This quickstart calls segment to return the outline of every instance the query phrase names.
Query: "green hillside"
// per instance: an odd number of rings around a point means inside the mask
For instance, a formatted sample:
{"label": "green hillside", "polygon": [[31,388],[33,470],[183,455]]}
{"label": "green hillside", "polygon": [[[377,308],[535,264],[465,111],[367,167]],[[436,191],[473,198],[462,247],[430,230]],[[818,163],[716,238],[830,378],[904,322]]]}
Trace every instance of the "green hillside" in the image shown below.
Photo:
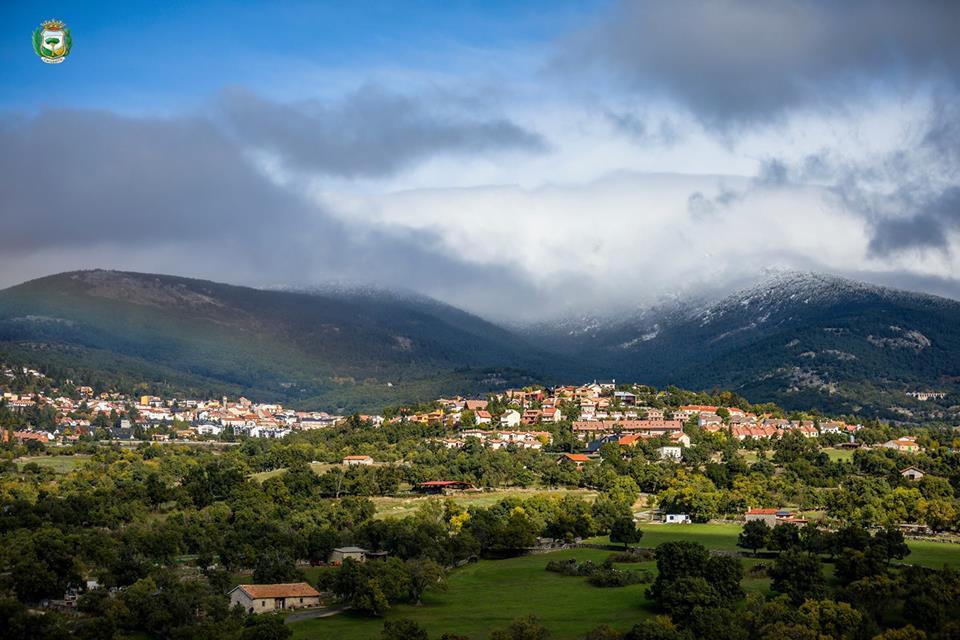
{"label": "green hillside", "polygon": [[106,271],[87,271],[61,274],[24,283],[0,292],[0,349],[10,357],[29,355],[29,361],[90,369],[105,375],[166,382],[174,388],[234,390],[262,397],[294,398],[317,406],[352,409],[375,408],[386,402],[432,398],[442,393],[473,392],[541,377],[550,360],[507,331],[469,314],[434,301],[379,293],[305,293],[260,290],[176,277]]}

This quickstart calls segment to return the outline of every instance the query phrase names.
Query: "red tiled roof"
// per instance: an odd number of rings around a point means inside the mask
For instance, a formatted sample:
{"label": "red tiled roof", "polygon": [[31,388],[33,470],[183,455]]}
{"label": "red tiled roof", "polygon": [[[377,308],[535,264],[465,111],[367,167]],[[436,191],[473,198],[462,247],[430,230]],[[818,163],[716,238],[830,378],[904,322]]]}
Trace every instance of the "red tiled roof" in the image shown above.
{"label": "red tiled roof", "polygon": [[463,481],[450,481],[436,480],[434,481],[427,481],[419,483],[417,486],[426,487],[443,487],[455,485],[468,485],[471,484]]}
{"label": "red tiled roof", "polygon": [[314,597],[318,597],[321,595],[316,590],[307,583],[302,582],[300,583],[272,584],[268,585],[241,585],[238,587],[250,597],[255,599],[260,598]]}

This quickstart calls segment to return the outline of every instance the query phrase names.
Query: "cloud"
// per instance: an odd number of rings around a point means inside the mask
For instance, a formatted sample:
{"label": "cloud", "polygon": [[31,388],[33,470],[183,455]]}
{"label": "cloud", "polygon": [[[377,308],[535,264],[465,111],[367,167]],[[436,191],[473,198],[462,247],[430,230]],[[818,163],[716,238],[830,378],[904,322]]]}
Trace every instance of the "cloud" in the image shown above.
{"label": "cloud", "polygon": [[279,284],[308,285],[333,279],[410,289],[441,296],[489,291],[491,281],[521,293],[528,285],[517,274],[496,265],[476,265],[433,249],[439,242],[431,229],[414,232],[404,227],[342,220],[294,190],[274,183],[255,165],[234,138],[224,135],[217,123],[201,118],[129,118],[103,111],[59,110],[44,112],[35,117],[10,117],[0,128],[0,194],[4,210],[3,231],[0,235],[0,272],[8,278],[32,277],[75,268],[138,268],[253,285]]}
{"label": "cloud", "polygon": [[705,122],[719,127],[771,121],[796,108],[836,106],[849,98],[879,87],[914,87],[933,80],[955,91],[960,77],[960,40],[956,36],[956,25],[960,23],[960,3],[933,0],[906,2],[895,0],[836,2],[826,0],[806,2],[756,2],[749,0],[621,0],[604,16],[563,43],[553,66],[578,77],[595,76],[643,96],[665,95],[687,107]]}
{"label": "cloud", "polygon": [[663,119],[652,125],[648,120],[628,111],[623,112],[608,110],[604,115],[614,129],[630,138],[634,142],[644,145],[668,145],[676,143],[679,139],[680,135],[676,128],[669,120]]}
{"label": "cloud", "polygon": [[537,154],[547,150],[547,143],[540,135],[519,126],[508,119],[473,115],[461,108],[464,101],[432,100],[426,95],[411,97],[367,86],[333,103],[313,100],[294,103],[280,103],[265,99],[247,91],[235,90],[227,92],[221,102],[221,107],[231,131],[244,143],[278,156],[289,168],[350,178],[386,176],[431,157],[439,155],[472,155],[514,151]]}
{"label": "cloud", "polygon": [[949,247],[947,236],[949,230],[960,228],[960,187],[953,186],[937,194],[930,199],[919,204],[909,217],[880,219],[874,226],[869,248],[872,253],[881,256],[910,249],[934,249],[946,251]]}

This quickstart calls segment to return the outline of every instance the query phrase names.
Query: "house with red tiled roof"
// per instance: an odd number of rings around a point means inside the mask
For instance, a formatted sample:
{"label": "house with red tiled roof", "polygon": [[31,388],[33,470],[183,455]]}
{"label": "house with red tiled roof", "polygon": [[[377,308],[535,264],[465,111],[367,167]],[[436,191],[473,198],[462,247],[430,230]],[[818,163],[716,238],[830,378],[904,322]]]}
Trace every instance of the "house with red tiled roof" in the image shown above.
{"label": "house with red tiled roof", "polygon": [[229,592],[232,607],[239,605],[248,613],[262,613],[313,607],[321,605],[320,594],[306,582],[294,583],[259,585],[239,585]]}
{"label": "house with red tiled roof", "polygon": [[488,400],[466,400],[464,404],[465,408],[472,411],[485,410],[488,404]]}
{"label": "house with red tiled roof", "polygon": [[590,461],[590,458],[585,454],[563,453],[558,459],[558,464],[570,464],[574,465],[576,469],[580,469],[584,464]]}
{"label": "house with red tiled roof", "polygon": [[551,407],[547,407],[542,410],[542,421],[549,423],[555,423],[560,421],[563,419],[561,410],[559,408]]}
{"label": "house with red tiled roof", "polygon": [[745,513],[745,521],[762,520],[769,526],[773,527],[782,524],[789,524],[802,525],[808,522],[804,519],[793,515],[790,511],[779,508],[751,508]]}
{"label": "house with red tiled roof", "polygon": [[523,412],[521,420],[522,424],[530,426],[536,424],[540,421],[543,414],[542,410],[534,409],[528,409]]}
{"label": "house with red tiled roof", "polygon": [[476,489],[471,483],[460,481],[435,480],[418,483],[413,489],[418,492],[433,494],[443,494],[453,491],[468,491]]}
{"label": "house with red tiled roof", "polygon": [[921,447],[917,444],[915,436],[904,436],[895,440],[891,440],[881,445],[885,448],[899,450],[897,451],[911,453],[919,451]]}
{"label": "house with red tiled roof", "polygon": [[704,413],[716,413],[718,407],[711,405],[683,405],[673,412],[674,418],[685,420],[694,415],[698,415]]}

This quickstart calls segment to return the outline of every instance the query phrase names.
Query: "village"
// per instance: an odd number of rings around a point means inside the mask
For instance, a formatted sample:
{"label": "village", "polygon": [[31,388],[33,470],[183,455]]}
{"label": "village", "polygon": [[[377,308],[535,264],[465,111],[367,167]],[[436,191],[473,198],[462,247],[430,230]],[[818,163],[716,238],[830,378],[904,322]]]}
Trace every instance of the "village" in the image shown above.
{"label": "village", "polygon": [[[832,437],[841,448],[860,448],[855,436],[863,424],[829,419],[792,419],[747,411],[738,407],[708,405],[650,406],[638,402],[643,385],[596,381],[585,384],[505,390],[484,398],[439,398],[430,404],[433,410],[416,412],[401,408],[390,415],[355,415],[360,423],[374,428],[403,421],[443,428],[444,436],[432,440],[449,449],[463,448],[472,438],[490,448],[541,449],[552,443],[561,429],[570,429],[580,449],[566,452],[566,461],[579,467],[609,442],[631,447],[642,441],[655,441],[660,459],[681,461],[684,448],[692,445],[688,429],[696,427],[708,433],[721,432],[738,441],[776,440],[793,431],[807,438]],[[91,386],[80,385],[72,396],[3,391],[2,405],[16,414],[50,416],[48,426],[32,424],[2,434],[2,439],[47,444],[68,444],[88,439],[122,442],[234,442],[243,438],[283,438],[292,433],[329,428],[342,423],[348,416],[288,408],[279,403],[258,403],[245,398],[167,398],[145,395],[133,398],[110,391],[95,391]],[[907,453],[920,451],[916,438],[908,435],[882,443],[883,447]],[[42,378],[41,372],[24,367],[17,373]],[[367,461],[345,460],[344,464],[361,464]],[[7,369],[4,377],[11,378],[15,371]]]}

